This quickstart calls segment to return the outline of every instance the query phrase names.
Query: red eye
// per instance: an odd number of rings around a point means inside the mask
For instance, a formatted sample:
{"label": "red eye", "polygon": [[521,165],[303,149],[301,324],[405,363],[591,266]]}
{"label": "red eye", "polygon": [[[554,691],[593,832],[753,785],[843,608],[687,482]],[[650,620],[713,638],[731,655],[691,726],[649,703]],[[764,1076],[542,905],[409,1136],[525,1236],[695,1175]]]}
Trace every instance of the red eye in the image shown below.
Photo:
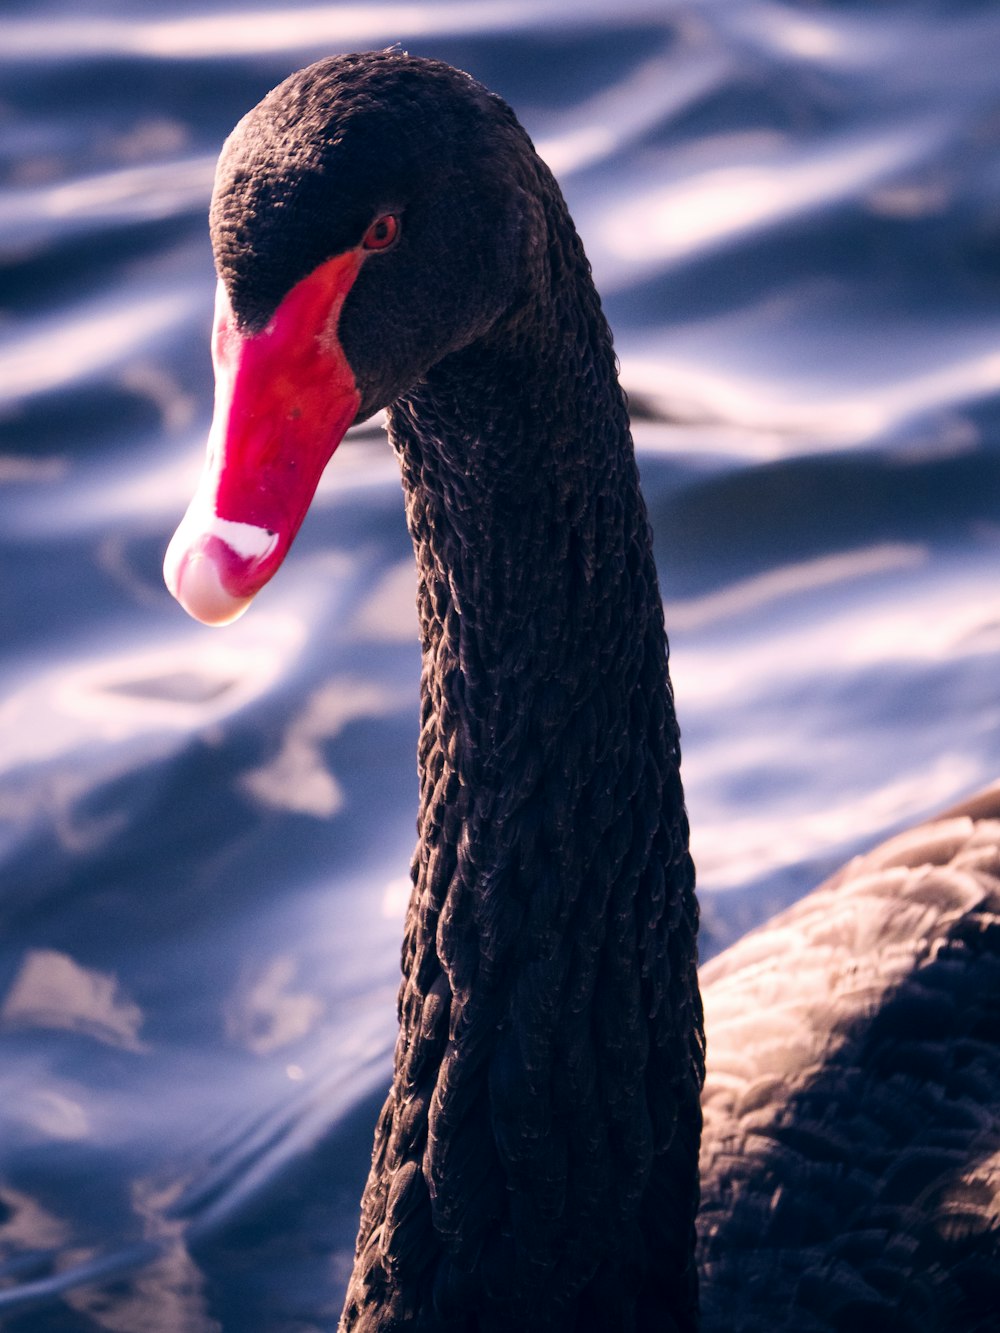
{"label": "red eye", "polygon": [[376,219],[369,227],[365,234],[362,244],[366,250],[385,250],[391,247],[397,240],[400,228],[398,216],[392,214],[385,214]]}

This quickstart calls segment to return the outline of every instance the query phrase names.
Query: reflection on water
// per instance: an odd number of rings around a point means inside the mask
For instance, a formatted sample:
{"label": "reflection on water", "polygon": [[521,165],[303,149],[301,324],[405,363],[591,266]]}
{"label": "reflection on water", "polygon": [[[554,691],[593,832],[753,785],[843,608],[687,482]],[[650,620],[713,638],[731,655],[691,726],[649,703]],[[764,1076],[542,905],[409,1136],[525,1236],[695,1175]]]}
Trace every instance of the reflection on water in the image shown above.
{"label": "reflection on water", "polygon": [[[714,166],[715,160],[732,157],[733,144],[726,139],[717,145],[703,145],[695,159],[686,163],[692,175],[654,193],[640,194],[608,214],[602,237],[612,256],[640,272],[654,271],[665,263],[690,258],[765,227],[787,222],[800,212],[825,207],[838,200],[853,197],[920,158],[934,140],[942,137],[931,125],[925,123],[889,131],[874,139],[866,135],[827,146],[801,161],[788,141],[774,134],[742,138],[740,156],[754,165]],[[634,221],[637,207],[645,218],[643,246],[636,251]]]}
{"label": "reflection on water", "polygon": [[310,814],[320,818],[332,816],[343,807],[344,797],[337,780],[324,764],[321,743],[337,736],[350,721],[394,711],[406,698],[377,686],[341,677],[334,677],[309,697],[302,712],[292,721],[281,740],[277,755],[241,778],[242,787],[262,802],[275,808]]}
{"label": "reflection on water", "polygon": [[113,305],[102,301],[97,309],[80,316],[71,311],[43,326],[32,336],[0,350],[0,393],[11,400],[51,390],[109,367],[127,355],[132,356],[137,345],[151,341],[178,322],[192,307],[191,300],[172,295],[154,297],[142,303],[136,302],[123,309],[117,300]]}
{"label": "reflection on water", "polygon": [[38,1028],[59,1028],[88,1035],[96,1040],[134,1051],[145,1050],[138,1036],[143,1020],[142,1010],[122,995],[114,976],[80,966],[69,956],[54,950],[29,950],[0,1008],[0,1024]]}
{"label": "reflection on water", "polygon": [[[227,1007],[226,1024],[227,1035],[254,1054],[266,1055],[306,1036],[323,1012],[323,1002],[318,996],[289,990],[299,969],[296,960],[287,954],[272,959],[248,979]],[[288,1066],[298,1072],[289,1076],[297,1079],[302,1076],[301,1066]]]}
{"label": "reflection on water", "polygon": [[[8,56],[14,60],[37,60],[40,42],[55,59],[81,53],[153,56],[166,59],[209,58],[225,59],[245,55],[301,52],[319,44],[332,51],[374,48],[401,38],[450,38],[465,33],[506,31],[565,26],[568,15],[554,6],[532,4],[522,0],[481,0],[470,6],[451,0],[435,3],[321,4],[254,11],[251,19],[245,13],[188,14],[179,19],[106,21],[99,18],[15,22],[8,26]],[[624,4],[610,17],[599,0],[578,0],[572,16],[573,22],[613,24],[649,20],[651,7],[645,3]],[[660,13],[678,7],[669,3],[660,7]]]}
{"label": "reflection on water", "polygon": [[757,612],[784,599],[830,587],[867,575],[911,568],[924,562],[928,554],[926,550],[916,545],[895,544],[834,554],[773,569],[691,600],[671,602],[665,605],[669,623],[674,632],[691,631]]}
{"label": "reflection on water", "polygon": [[335,1327],[394,1029],[394,1001],[416,800],[417,652],[413,568],[395,462],[377,422],[355,431],[336,456],[288,563],[239,624],[217,632],[187,622],[161,585],[161,557],[200,470],[212,396],[208,346],[214,283],[204,218],[216,151],[236,119],[293,67],[333,50],[395,42],[466,67],[510,98],[563,183],[616,331],[663,579],[708,955],[875,839],[995,776],[1000,758],[998,339],[997,9],[987,3],[787,6],[748,0],[559,5],[553,0],[293,6],[200,12],[177,2],[151,17],[110,5],[56,10],[28,0],[4,23],[0,169],[0,492],[2,523],[0,753],[0,1318],[11,1332],[248,1333]]}

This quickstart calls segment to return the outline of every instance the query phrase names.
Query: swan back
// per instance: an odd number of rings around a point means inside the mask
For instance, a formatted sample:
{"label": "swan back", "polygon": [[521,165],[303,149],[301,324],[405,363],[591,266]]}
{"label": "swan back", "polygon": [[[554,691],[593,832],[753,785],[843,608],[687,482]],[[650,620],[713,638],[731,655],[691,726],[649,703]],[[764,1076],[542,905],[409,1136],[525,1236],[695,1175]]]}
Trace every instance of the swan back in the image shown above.
{"label": "swan back", "polygon": [[1000,788],[999,783],[964,806],[902,834],[852,862],[819,889],[701,969],[710,1059],[705,1083],[700,1230],[704,1330],[828,1333],[832,1330],[996,1330],[1000,1322]]}

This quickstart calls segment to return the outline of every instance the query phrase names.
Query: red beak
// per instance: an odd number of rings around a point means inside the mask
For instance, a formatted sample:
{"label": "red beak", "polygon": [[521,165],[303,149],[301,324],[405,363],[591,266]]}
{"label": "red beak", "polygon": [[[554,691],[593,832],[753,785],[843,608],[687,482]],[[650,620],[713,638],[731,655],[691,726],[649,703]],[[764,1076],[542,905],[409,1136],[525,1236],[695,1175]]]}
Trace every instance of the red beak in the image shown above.
{"label": "red beak", "polygon": [[170,591],[193,618],[217,626],[236,619],[280,566],[304,518],[325,467],[360,408],[360,395],[336,333],[340,310],[363,261],[361,248],[333,257],[290,290],[264,331],[249,336],[239,332],[224,285],[218,286],[212,348],[216,380],[215,406],[204,469],[194,497],[169,546],[164,560],[164,577]]}

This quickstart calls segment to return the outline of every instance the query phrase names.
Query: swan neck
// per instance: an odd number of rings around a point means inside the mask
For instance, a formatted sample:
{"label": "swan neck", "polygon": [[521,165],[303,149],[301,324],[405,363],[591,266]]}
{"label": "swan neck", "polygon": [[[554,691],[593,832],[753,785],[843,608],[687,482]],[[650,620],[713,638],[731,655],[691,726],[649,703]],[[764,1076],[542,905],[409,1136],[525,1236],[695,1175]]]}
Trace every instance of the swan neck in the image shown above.
{"label": "swan neck", "polygon": [[696,911],[661,607],[647,521],[610,339],[574,232],[553,245],[533,297],[484,340],[442,361],[390,414],[390,435],[401,461],[408,519],[417,559],[423,660],[418,836],[404,946],[394,1083],[380,1123],[343,1329],[365,1330],[365,1303],[399,1312],[378,1329],[527,1328],[683,1332],[697,1327],[694,1234],[703,1047],[695,965]]}

